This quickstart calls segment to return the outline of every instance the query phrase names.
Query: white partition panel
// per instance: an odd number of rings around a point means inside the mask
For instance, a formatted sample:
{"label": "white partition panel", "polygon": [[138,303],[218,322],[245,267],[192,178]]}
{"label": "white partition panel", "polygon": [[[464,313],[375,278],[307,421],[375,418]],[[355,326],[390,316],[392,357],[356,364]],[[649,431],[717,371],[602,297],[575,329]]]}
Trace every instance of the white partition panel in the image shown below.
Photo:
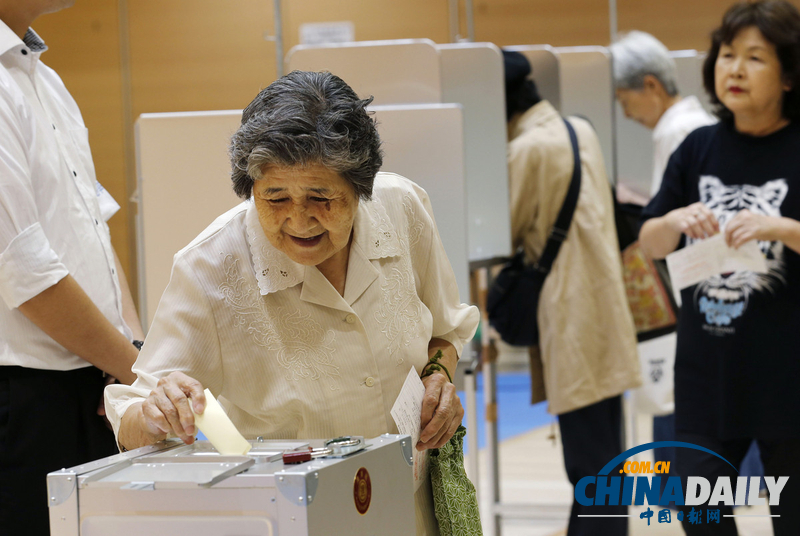
{"label": "white partition panel", "polygon": [[373,106],[385,154],[382,170],[397,173],[406,177],[423,187],[429,195],[440,235],[449,259],[455,273],[462,301],[469,301],[469,272],[467,246],[467,190],[465,182],[463,124],[461,106],[454,104],[433,104],[425,105]]}
{"label": "white partition panel", "polygon": [[[442,65],[442,101],[450,103],[458,103],[463,107],[464,129],[464,149],[466,172],[468,253],[470,262],[511,255],[511,240],[507,156],[507,131],[505,112],[503,61],[500,49],[491,43],[460,43],[438,46]],[[440,137],[431,139],[435,145],[442,145],[445,140]]]}
{"label": "white partition panel", "polygon": [[149,326],[162,293],[168,283],[174,254],[186,245],[218,216],[241,201],[232,192],[227,148],[231,134],[239,127],[242,111],[219,111],[215,112],[142,114],[136,124],[136,142],[138,189],[137,237],[139,298],[140,314],[146,330]]}
{"label": "white partition panel", "polygon": [[682,95],[692,95],[696,96],[707,111],[711,112],[711,105],[707,94],[704,87],[702,69],[706,54],[707,53],[694,50],[681,50],[669,52],[676,64],[679,87]]}
{"label": "white partition panel", "polygon": [[565,115],[574,115],[581,116],[589,120],[597,133],[603,154],[609,179],[612,183],[616,175],[615,171],[614,126],[615,121],[613,83],[610,52],[604,47],[594,46],[556,48],[560,62],[561,84],[561,113]]}
{"label": "white partition panel", "polygon": [[343,79],[362,97],[374,95],[374,105],[420,103],[441,103],[441,80],[439,54],[433,42],[426,39],[362,42],[313,46],[309,45],[299,45],[292,48],[287,56],[286,63],[287,70],[328,71]]}
{"label": "white partition panel", "polygon": [[557,110],[561,111],[561,78],[558,51],[550,45],[522,45],[505,47],[506,50],[519,52],[527,58],[532,68],[531,78],[535,81],[540,96],[550,102]]}
{"label": "white partition panel", "polygon": [[[650,197],[653,168],[654,147],[652,141],[652,131],[635,121],[626,118],[620,104],[615,104],[616,122],[617,176],[620,184],[645,197]],[[705,54],[692,50],[671,51],[670,53],[676,63],[678,87],[682,96],[696,96],[706,108],[710,109],[707,95],[703,87],[702,74],[702,65]]]}

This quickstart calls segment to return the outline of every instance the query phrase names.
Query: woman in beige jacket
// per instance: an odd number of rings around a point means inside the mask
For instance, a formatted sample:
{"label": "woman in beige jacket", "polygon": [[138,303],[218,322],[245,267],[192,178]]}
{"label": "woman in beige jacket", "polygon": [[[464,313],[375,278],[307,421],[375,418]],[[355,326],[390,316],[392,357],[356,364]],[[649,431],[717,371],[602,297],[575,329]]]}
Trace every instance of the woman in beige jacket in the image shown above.
{"label": "woman in beige jacket", "polygon": [[[608,461],[623,451],[621,393],[641,384],[634,325],[625,295],[619,247],[617,242],[611,193],[598,140],[590,124],[583,119],[569,118],[578,136],[582,178],[578,202],[568,233],[543,287],[538,307],[540,347],[531,349],[532,402],[548,399],[550,412],[559,416],[567,473],[573,485],[582,477],[596,474]],[[565,198],[573,170],[573,154],[566,127],[561,117],[549,102],[540,99],[530,78],[530,66],[522,54],[505,52],[512,231],[513,245],[524,248],[528,262],[534,262],[541,253]],[[579,514],[625,514],[626,507],[586,507],[574,502],[567,535],[600,534],[610,536],[626,534],[627,518],[578,518]]]}

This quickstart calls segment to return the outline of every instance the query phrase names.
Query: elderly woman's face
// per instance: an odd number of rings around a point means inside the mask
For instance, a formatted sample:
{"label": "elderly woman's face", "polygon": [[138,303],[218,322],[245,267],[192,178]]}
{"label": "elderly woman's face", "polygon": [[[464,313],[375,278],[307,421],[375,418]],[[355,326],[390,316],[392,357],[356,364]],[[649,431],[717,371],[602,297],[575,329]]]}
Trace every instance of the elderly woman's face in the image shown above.
{"label": "elderly woman's face", "polygon": [[646,88],[641,90],[629,89],[617,89],[615,93],[616,97],[622,108],[626,117],[638,122],[647,128],[654,129],[662,114],[662,108],[658,99],[653,92]]}
{"label": "elderly woman's face", "polygon": [[715,90],[719,101],[732,112],[735,118],[770,115],[778,118],[782,117],[783,92],[791,89],[783,79],[781,65],[774,45],[765,38],[758,28],[753,26],[741,30],[734,38],[730,44],[722,44],[715,64]]}
{"label": "elderly woman's face", "polygon": [[263,231],[271,244],[299,264],[317,266],[328,261],[347,260],[346,253],[358,204],[358,200],[350,184],[336,172],[321,165],[314,165],[305,167],[268,168],[253,186],[253,197]]}

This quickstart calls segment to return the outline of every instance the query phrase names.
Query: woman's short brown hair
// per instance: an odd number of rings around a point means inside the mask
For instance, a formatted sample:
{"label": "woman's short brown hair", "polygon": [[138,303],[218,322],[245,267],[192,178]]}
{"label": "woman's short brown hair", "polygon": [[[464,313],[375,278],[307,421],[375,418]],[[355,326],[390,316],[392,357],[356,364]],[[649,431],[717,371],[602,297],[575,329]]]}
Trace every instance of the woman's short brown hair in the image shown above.
{"label": "woman's short brown hair", "polygon": [[720,102],[715,90],[715,66],[720,49],[723,44],[730,44],[741,30],[751,27],[757,27],[766,40],[774,45],[779,59],[783,78],[790,86],[790,90],[785,92],[782,109],[783,117],[790,120],[800,119],[800,14],[792,4],[783,0],[763,0],[734,4],[724,15],[721,26],[712,32],[711,37],[712,42],[703,66],[703,76],[704,86],[715,109],[716,114],[722,121],[733,121],[733,113]]}

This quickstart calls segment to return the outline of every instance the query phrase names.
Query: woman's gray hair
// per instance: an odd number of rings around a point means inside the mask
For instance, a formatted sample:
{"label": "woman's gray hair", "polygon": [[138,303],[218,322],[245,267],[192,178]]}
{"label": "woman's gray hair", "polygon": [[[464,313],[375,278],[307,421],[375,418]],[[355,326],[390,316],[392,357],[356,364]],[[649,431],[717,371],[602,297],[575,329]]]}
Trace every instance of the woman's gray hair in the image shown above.
{"label": "woman's gray hair", "polygon": [[678,96],[677,75],[675,61],[670,57],[668,49],[660,41],[650,34],[639,31],[629,31],[609,47],[613,58],[613,66],[614,84],[617,89],[623,89],[640,90],[644,88],[644,76],[653,75],[662,85],[669,96]]}
{"label": "woman's gray hair", "polygon": [[293,71],[262,90],[243,112],[241,126],[232,136],[229,152],[232,168],[233,189],[240,198],[247,199],[251,196],[254,182],[262,177],[262,172],[269,167],[305,166],[320,164],[338,173],[352,186],[357,197],[364,200],[371,197],[374,179],[382,164],[381,144],[375,123],[366,110],[373,98],[359,99],[355,92],[340,78],[328,72]]}

